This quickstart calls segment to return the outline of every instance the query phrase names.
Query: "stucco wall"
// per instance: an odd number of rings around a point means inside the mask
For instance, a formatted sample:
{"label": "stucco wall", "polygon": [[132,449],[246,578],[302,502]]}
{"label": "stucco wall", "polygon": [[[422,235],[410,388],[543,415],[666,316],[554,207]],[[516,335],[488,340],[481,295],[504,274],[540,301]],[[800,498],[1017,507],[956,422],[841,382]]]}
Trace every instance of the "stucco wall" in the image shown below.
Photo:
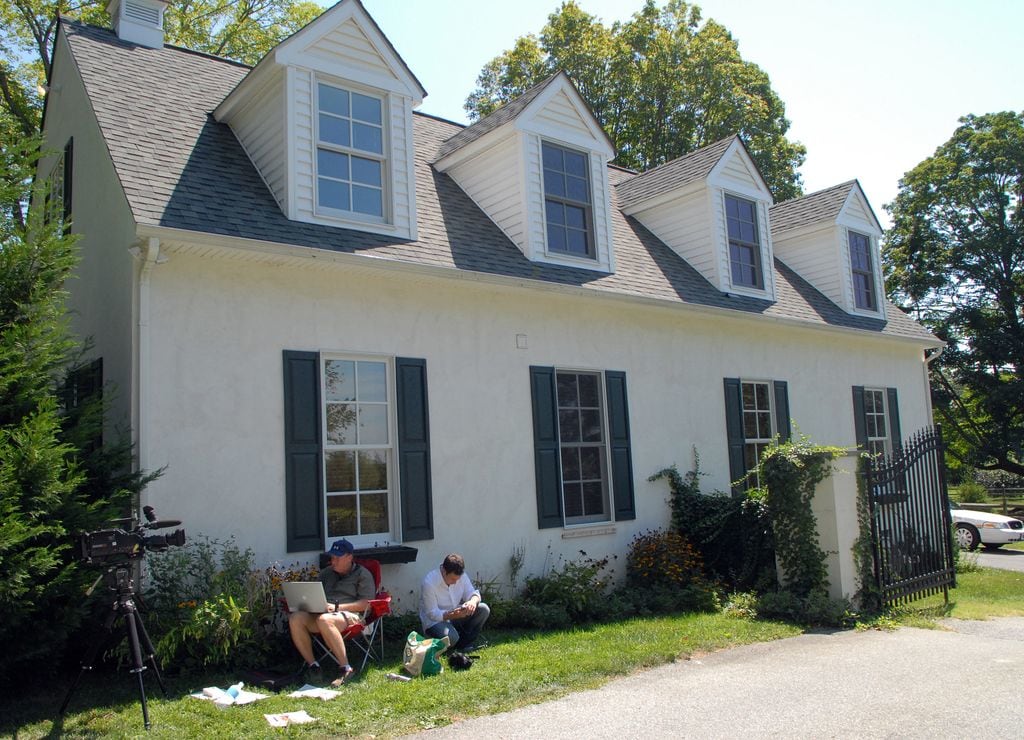
{"label": "stucco wall", "polygon": [[[152,377],[148,379],[152,412],[148,446],[152,467],[167,465],[167,471],[145,494],[162,518],[182,519],[190,536],[235,537],[239,545],[254,548],[258,563],[304,561],[314,554],[285,554],[282,349],[426,357],[429,392],[435,539],[418,542],[418,563],[385,567],[384,579],[404,608],[412,608],[417,581],[451,549],[464,553],[471,575],[506,582],[512,546],[525,545],[525,574],[541,572],[550,558],[618,553],[617,574],[622,575],[627,544],[637,532],[668,523],[666,484],[646,482],[649,475],[672,463],[689,470],[693,445],[701,454],[705,492],[729,487],[722,377],[768,378],[788,381],[791,414],[799,430],[819,443],[854,445],[851,385],[897,386],[903,430],[910,432],[927,423],[920,349],[910,345],[846,334],[792,329],[770,321],[727,318],[530,289],[491,286],[345,266],[301,267],[267,265],[171,253],[169,262],[154,268],[151,285]],[[576,530],[537,529],[529,372],[530,364],[627,372],[637,520],[613,524],[607,533],[568,539]],[[526,335],[527,349],[516,349],[518,334]]]}

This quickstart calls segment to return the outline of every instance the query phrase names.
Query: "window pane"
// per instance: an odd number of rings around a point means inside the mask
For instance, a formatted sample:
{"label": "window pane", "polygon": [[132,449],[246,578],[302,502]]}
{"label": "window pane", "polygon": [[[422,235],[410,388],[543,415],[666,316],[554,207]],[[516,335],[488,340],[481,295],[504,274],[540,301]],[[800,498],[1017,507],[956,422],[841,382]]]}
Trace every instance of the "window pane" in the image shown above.
{"label": "window pane", "polygon": [[382,184],[382,177],[381,173],[382,169],[381,162],[353,156],[351,160],[352,177],[351,178],[353,182],[380,187]]}
{"label": "window pane", "polygon": [[603,447],[593,446],[595,447],[585,447],[579,448],[580,454],[581,480],[600,480],[602,477],[602,469],[601,460],[603,453]]}
{"label": "window pane", "polygon": [[318,179],[318,203],[322,206],[346,211],[350,210],[350,200],[349,184],[333,180],[322,178],[322,177]]}
{"label": "window pane", "polygon": [[758,430],[757,437],[760,439],[771,439],[773,435],[772,433],[771,416],[769,412],[760,412],[756,415],[758,422],[757,421]]}
{"label": "window pane", "polygon": [[356,490],[355,459],[355,453],[351,451],[333,451],[327,453],[325,457],[326,482],[327,492],[343,492]]}
{"label": "window pane", "polygon": [[567,173],[579,177],[586,177],[586,156],[581,153],[564,150],[564,168]]}
{"label": "window pane", "polygon": [[584,209],[572,206],[565,206],[564,211],[566,225],[576,229],[585,229],[585,219],[586,213]]}
{"label": "window pane", "polygon": [[382,197],[382,190],[356,185],[352,187],[353,211],[359,213],[363,213],[368,215],[379,216],[383,216]]}
{"label": "window pane", "polygon": [[563,252],[567,251],[566,233],[564,228],[556,225],[548,224],[548,248],[552,251],[558,251]]}
{"label": "window pane", "polygon": [[360,361],[358,365],[358,382],[359,400],[366,402],[386,402],[386,365],[382,362],[376,362]]}
{"label": "window pane", "polygon": [[349,158],[347,155],[323,149],[317,149],[317,158],[318,174],[322,177],[330,177],[345,180],[349,179]]}
{"label": "window pane", "polygon": [[577,375],[560,373],[557,376],[557,394],[559,407],[575,407],[580,405],[580,401],[578,392]]}
{"label": "window pane", "polygon": [[599,393],[599,385],[597,376],[589,374],[581,374],[578,376],[579,400],[579,405],[585,407],[596,407],[600,406]]}
{"label": "window pane", "polygon": [[354,122],[352,126],[352,146],[357,149],[380,154],[383,153],[382,132],[381,128],[360,123]]}
{"label": "window pane", "polygon": [[351,361],[329,360],[325,364],[326,401],[355,401],[355,363]]}
{"label": "window pane", "polygon": [[327,142],[344,146],[349,146],[350,142],[350,125],[348,119],[342,119],[329,115],[321,113],[319,117],[319,137],[321,141]]}
{"label": "window pane", "polygon": [[744,425],[743,435],[745,439],[755,439],[759,437],[757,426],[757,413],[744,413],[743,417]]}
{"label": "window pane", "polygon": [[363,121],[379,125],[382,123],[382,107],[381,100],[356,93],[352,93],[352,117],[359,121]]}
{"label": "window pane", "polygon": [[595,515],[603,513],[604,507],[604,485],[600,482],[582,483],[583,505],[585,515]]}
{"label": "window pane", "polygon": [[586,232],[577,230],[569,230],[565,232],[566,240],[566,251],[571,254],[575,254],[584,255],[588,254]]}
{"label": "window pane", "polygon": [[574,177],[568,177],[566,181],[567,183],[567,197],[573,200],[586,203],[590,202],[589,194],[586,180]]}
{"label": "window pane", "polygon": [[328,538],[342,536],[358,534],[356,519],[356,496],[352,495],[345,496],[327,496],[327,520]]}
{"label": "window pane", "polygon": [[387,450],[360,450],[358,454],[359,472],[359,490],[363,491],[387,489],[388,485],[387,464]]}
{"label": "window pane", "polygon": [[369,444],[387,444],[387,405],[379,404],[366,405],[358,404],[359,416],[359,425],[358,444],[362,445]]}
{"label": "window pane", "polygon": [[340,116],[349,116],[349,93],[344,90],[323,84],[318,84],[319,98],[319,106],[321,110],[330,112]]}
{"label": "window pane", "polygon": [[744,446],[745,469],[749,471],[753,470],[758,465],[758,445],[752,444],[748,444]]}
{"label": "window pane", "polygon": [[574,409],[559,409],[559,420],[560,440],[563,442],[576,442],[580,441],[579,417],[579,411]]}
{"label": "window pane", "polygon": [[601,415],[599,409],[586,409],[581,411],[582,440],[586,442],[599,442],[603,440],[601,424]]}
{"label": "window pane", "polygon": [[755,386],[757,408],[763,410],[769,408],[768,391],[768,385],[765,383],[757,383]]}
{"label": "window pane", "polygon": [[555,196],[564,197],[566,194],[565,181],[562,174],[551,170],[544,170],[544,184],[545,194]]}
{"label": "window pane", "polygon": [[582,488],[580,483],[567,483],[563,485],[563,496],[566,518],[578,517],[583,515],[582,500]]}
{"label": "window pane", "polygon": [[353,404],[327,403],[326,413],[327,443],[332,444],[353,444],[357,442],[355,429],[356,421],[356,408]]}
{"label": "window pane", "polygon": [[388,518],[387,495],[383,493],[360,495],[360,504],[361,534],[385,533],[389,530]]}
{"label": "window pane", "polygon": [[566,222],[565,208],[562,204],[548,200],[546,203],[546,215],[548,224],[564,225]]}
{"label": "window pane", "polygon": [[576,481],[580,480],[581,472],[579,457],[579,448],[570,447],[561,449],[562,473],[563,480],[570,481]]}
{"label": "window pane", "polygon": [[563,150],[546,143],[542,144],[542,157],[544,169],[552,169],[560,172],[564,170],[563,161]]}
{"label": "window pane", "polygon": [[743,406],[744,410],[752,410],[756,408],[755,392],[755,384],[751,383],[742,383],[742,390]]}

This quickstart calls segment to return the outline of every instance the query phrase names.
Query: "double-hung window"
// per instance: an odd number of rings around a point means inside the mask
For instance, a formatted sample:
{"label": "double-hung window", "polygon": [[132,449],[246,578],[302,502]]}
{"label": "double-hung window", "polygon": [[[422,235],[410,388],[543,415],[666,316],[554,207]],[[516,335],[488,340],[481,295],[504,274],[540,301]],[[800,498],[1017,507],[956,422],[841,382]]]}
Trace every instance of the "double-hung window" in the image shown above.
{"label": "double-hung window", "polygon": [[599,373],[565,371],[559,370],[556,375],[557,401],[563,508],[566,525],[609,520],[608,495],[608,451],[606,439],[604,410],[602,400],[601,377]]}
{"label": "double-hung window", "polygon": [[864,388],[864,411],[867,451],[872,454],[890,454],[892,449],[889,433],[890,427],[887,421],[886,402],[886,393],[884,389],[870,388]]}
{"label": "double-hung window", "polygon": [[745,479],[745,483],[733,486],[733,495],[741,495],[744,489],[761,485],[761,480],[745,477],[755,470],[764,451],[777,437],[784,441],[789,439],[791,430],[787,382],[778,380],[745,380],[738,378],[724,378],[727,441],[730,472],[730,480],[735,484]]}
{"label": "double-hung window", "polygon": [[318,207],[328,212],[340,212],[382,221],[385,216],[386,157],[385,152],[384,102],[382,98],[320,82],[317,86],[317,146],[316,159]]}
{"label": "double-hung window", "polygon": [[552,253],[588,258],[596,258],[588,154],[559,146],[548,142],[542,142],[542,152],[547,248]]}
{"label": "double-hung window", "polygon": [[323,363],[324,476],[326,499],[326,538],[387,534],[390,530],[389,502],[392,485],[393,438],[391,423],[393,406],[389,390],[391,386],[389,362],[377,359],[337,358],[325,357]]}
{"label": "double-hung window", "polygon": [[848,237],[854,297],[854,302],[857,309],[872,311],[877,311],[877,304],[874,273],[871,256],[871,242],[870,237],[850,230]]}
{"label": "double-hung window", "polygon": [[733,286],[762,289],[764,285],[756,207],[754,202],[726,194],[725,199],[726,218],[728,237],[731,278]]}
{"label": "double-hung window", "polygon": [[[758,381],[743,381],[741,386],[744,441],[744,459],[746,470],[750,471],[755,469],[763,452],[771,443],[775,434],[773,421],[772,394],[769,382]],[[759,487],[760,480],[751,482]]]}

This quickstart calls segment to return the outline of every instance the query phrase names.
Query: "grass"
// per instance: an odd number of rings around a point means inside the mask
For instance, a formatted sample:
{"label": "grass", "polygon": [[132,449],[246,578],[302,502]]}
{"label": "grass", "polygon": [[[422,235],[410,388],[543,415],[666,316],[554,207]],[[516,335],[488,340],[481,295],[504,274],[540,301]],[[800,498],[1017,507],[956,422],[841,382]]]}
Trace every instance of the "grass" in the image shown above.
{"label": "grass", "polygon": [[[62,723],[54,719],[67,686],[54,685],[49,693],[22,700],[0,715],[0,735],[19,738],[64,737],[151,737],[155,738],[316,736],[391,737],[443,725],[465,718],[505,711],[599,686],[615,677],[676,660],[736,646],[794,636],[804,631],[801,627],[773,621],[752,620],[716,613],[639,619],[558,632],[488,632],[490,646],[480,651],[481,658],[471,670],[405,682],[391,682],[384,674],[401,669],[396,644],[388,646],[395,652],[383,666],[372,666],[333,702],[290,698],[285,693],[245,706],[222,709],[187,695],[209,685],[224,687],[238,679],[231,674],[168,679],[169,698],[163,698],[152,675],[146,681],[152,732],[144,731],[135,678],[126,673],[87,675],[83,680]],[[938,618],[980,619],[1005,616],[1024,616],[1024,573],[982,568],[958,575],[958,588],[951,592],[948,606],[939,595],[911,604],[876,622],[874,626],[938,627]],[[262,715],[303,709],[318,720],[311,725],[272,730]]]}

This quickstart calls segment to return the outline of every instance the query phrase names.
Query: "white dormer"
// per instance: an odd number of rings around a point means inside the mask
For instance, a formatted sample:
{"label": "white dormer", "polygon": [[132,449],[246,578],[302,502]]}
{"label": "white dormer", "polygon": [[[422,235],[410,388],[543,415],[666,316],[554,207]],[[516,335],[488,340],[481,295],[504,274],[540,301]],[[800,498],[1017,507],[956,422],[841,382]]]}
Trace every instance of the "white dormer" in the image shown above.
{"label": "white dormer", "polygon": [[569,78],[559,72],[445,142],[438,151],[435,168],[450,175],[531,261],[609,272],[615,271],[607,164],[614,155],[614,148]]}
{"label": "white dormer", "polygon": [[633,216],[697,270],[721,292],[775,300],[772,237],[767,217],[773,197],[739,136],[732,136],[624,181],[617,186],[620,206],[625,215]]}
{"label": "white dormer", "polygon": [[416,214],[412,110],[421,103],[426,93],[358,0],[343,0],[271,51],[215,110],[215,118],[229,124],[289,219],[373,232],[404,239],[416,239]]}
{"label": "white dormer", "polygon": [[875,318],[884,318],[884,296],[879,245],[882,229],[858,182],[853,180],[834,187],[775,205],[771,212],[773,237],[777,256],[848,313]]}
{"label": "white dormer", "polygon": [[114,30],[120,39],[151,48],[163,48],[163,19],[168,3],[161,0],[110,0],[107,6],[107,10],[111,17]]}

